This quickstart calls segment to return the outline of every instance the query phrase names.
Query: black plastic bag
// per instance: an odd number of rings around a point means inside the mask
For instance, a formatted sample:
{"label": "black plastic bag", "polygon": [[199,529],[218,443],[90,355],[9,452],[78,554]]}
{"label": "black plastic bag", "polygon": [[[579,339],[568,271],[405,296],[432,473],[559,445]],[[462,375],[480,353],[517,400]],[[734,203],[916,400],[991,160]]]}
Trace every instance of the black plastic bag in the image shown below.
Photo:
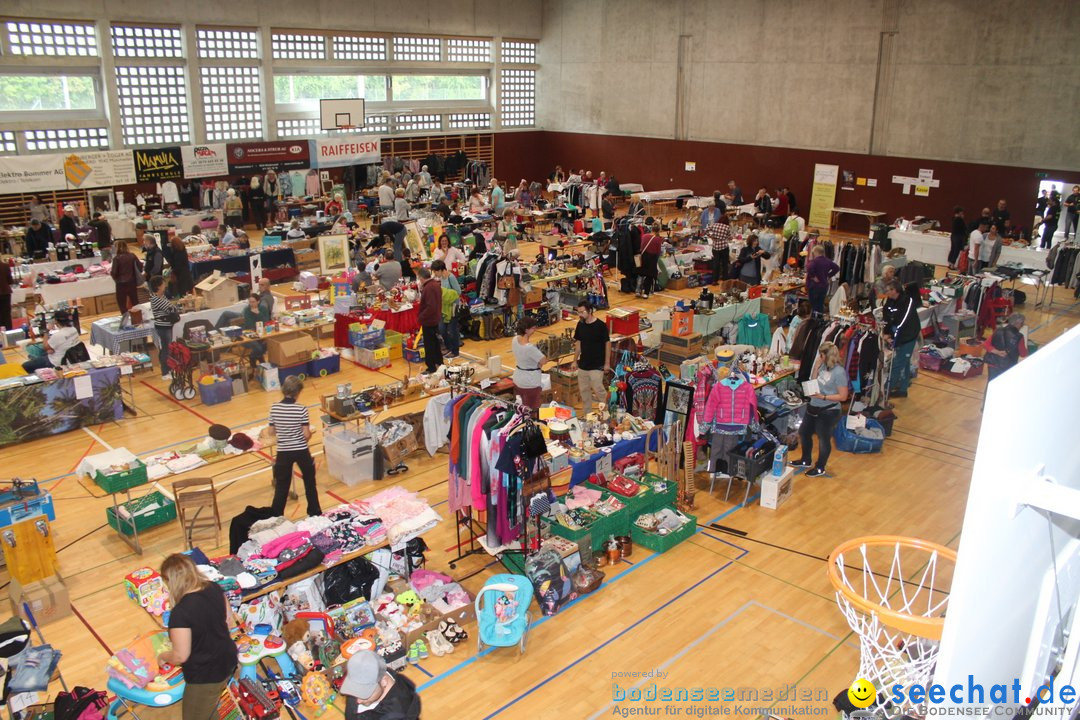
{"label": "black plastic bag", "polygon": [[327,606],[342,605],[361,596],[371,601],[370,592],[379,575],[379,569],[364,556],[327,569],[323,574],[324,584],[324,596]]}

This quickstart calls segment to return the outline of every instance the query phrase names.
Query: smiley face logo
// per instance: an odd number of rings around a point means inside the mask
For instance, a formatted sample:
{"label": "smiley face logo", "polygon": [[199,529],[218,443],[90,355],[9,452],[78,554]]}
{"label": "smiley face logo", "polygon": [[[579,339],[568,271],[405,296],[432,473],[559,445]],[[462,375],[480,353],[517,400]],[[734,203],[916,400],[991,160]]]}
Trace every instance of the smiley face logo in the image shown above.
{"label": "smiley face logo", "polygon": [[852,683],[847,692],[848,698],[852,705],[860,709],[865,708],[872,704],[876,698],[876,690],[873,684],[864,678],[860,678]]}

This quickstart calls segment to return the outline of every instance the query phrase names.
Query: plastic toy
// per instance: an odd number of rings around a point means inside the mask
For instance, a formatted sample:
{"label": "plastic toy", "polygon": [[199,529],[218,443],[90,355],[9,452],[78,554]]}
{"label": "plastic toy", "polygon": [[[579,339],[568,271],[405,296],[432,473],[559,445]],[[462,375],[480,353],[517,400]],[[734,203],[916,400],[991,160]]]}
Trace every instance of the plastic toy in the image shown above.
{"label": "plastic toy", "polygon": [[507,626],[517,617],[518,602],[515,598],[516,594],[516,590],[507,590],[496,600],[494,610],[496,621],[496,633],[502,635],[510,634]]}
{"label": "plastic toy", "polygon": [[305,703],[314,708],[316,717],[321,716],[333,702],[337,694],[332,684],[322,672],[311,672],[306,675],[301,682],[301,695]]}
{"label": "plastic toy", "polygon": [[151,568],[145,567],[136,570],[125,576],[125,588],[128,596],[142,607],[152,614],[160,616],[170,609],[170,601],[168,592],[159,573]]}
{"label": "plastic toy", "polygon": [[255,680],[248,678],[241,678],[238,685],[238,702],[246,718],[253,718],[257,720],[270,720],[279,717],[280,698],[276,689],[266,689]]}
{"label": "plastic toy", "polygon": [[280,637],[269,633],[269,627],[261,625],[255,628],[253,634],[241,635],[236,641],[239,662],[241,667],[240,677],[256,681],[256,666],[261,659],[269,657],[275,659],[283,674],[287,676],[294,676],[299,674],[298,670],[288,654],[284,640]]}
{"label": "plastic toy", "polygon": [[107,719],[116,720],[121,709],[135,717],[131,703],[157,707],[164,707],[174,704],[182,698],[185,684],[181,669],[158,666],[157,660],[158,654],[172,648],[166,632],[155,632],[137,638],[110,658],[106,667],[108,676],[107,689],[117,697],[107,710]]}

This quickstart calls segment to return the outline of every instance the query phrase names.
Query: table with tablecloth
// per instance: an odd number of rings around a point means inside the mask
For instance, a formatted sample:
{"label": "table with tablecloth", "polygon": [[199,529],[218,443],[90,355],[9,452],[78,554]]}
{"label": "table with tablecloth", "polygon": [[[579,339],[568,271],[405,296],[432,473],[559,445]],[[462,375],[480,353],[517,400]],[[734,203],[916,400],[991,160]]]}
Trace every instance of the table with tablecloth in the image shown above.
{"label": "table with tablecloth", "polygon": [[116,287],[115,282],[111,276],[107,274],[100,276],[80,279],[72,282],[50,284],[44,283],[37,286],[37,291],[45,305],[53,305],[62,301],[71,302],[78,298],[87,298],[114,294]]}
{"label": "table with tablecloth", "polygon": [[62,378],[57,380],[29,385],[14,385],[0,389],[0,447],[70,431],[86,426],[122,419],[123,411],[119,366],[102,368],[90,368],[87,373],[90,379],[90,396],[81,399],[77,397],[76,384],[86,382],[75,378]]}
{"label": "table with tablecloth", "polygon": [[385,329],[403,334],[411,334],[420,328],[418,316],[419,310],[415,305],[408,309],[396,311],[386,310],[374,310],[364,315],[348,314],[335,314],[334,339],[336,347],[350,347],[349,336],[349,326],[354,323],[368,324],[372,320],[383,320],[385,324]]}
{"label": "table with tablecloth", "polygon": [[85,268],[97,264],[101,264],[102,258],[100,254],[95,254],[94,256],[86,258],[68,259],[52,261],[36,262],[28,264],[22,266],[24,271],[24,277],[28,275],[31,283],[39,275],[61,271],[68,267],[77,265],[81,265]]}
{"label": "table with tablecloth", "polygon": [[188,213],[177,216],[169,215],[153,217],[150,222],[150,227],[157,229],[175,228],[179,234],[201,233],[203,229],[202,222],[206,220],[208,229],[215,229],[222,223],[223,215],[221,210],[197,212]]}
{"label": "table with tablecloth", "polygon": [[[950,246],[950,236],[946,233],[930,231],[923,232],[892,229],[888,234],[894,248],[903,247],[908,261],[915,260],[936,265],[947,265]],[[1002,245],[998,260],[998,264],[1017,263],[1024,267],[1035,269],[1046,269],[1046,253],[1031,248],[1011,245]]]}
{"label": "table with tablecloth", "polygon": [[[250,254],[245,254],[190,262],[191,276],[197,281],[215,271],[219,271],[223,274],[232,273],[248,273],[250,269]],[[286,266],[296,268],[296,261],[294,249],[287,247],[263,251],[259,253],[262,257],[262,266],[264,270]]]}
{"label": "table with tablecloth", "polygon": [[103,216],[110,226],[111,234],[113,239],[135,239],[135,227],[136,219],[120,216],[115,213],[104,213]]}
{"label": "table with tablecloth", "polygon": [[[711,314],[694,314],[694,332],[706,337],[719,332],[724,325],[736,321],[743,316],[749,314],[756,314],[760,312],[760,298],[729,304],[715,308]],[[663,331],[669,331],[671,327],[671,321],[669,320],[664,323]]]}
{"label": "table with tablecloth", "polygon": [[144,340],[154,334],[153,321],[148,321],[138,326],[120,328],[121,321],[120,317],[96,319],[91,325],[91,343],[100,346],[105,350],[114,354],[119,354],[124,343]]}
{"label": "table with tablecloth", "polygon": [[[605,451],[601,450],[587,458],[577,461],[570,460],[571,472],[570,486],[572,487],[586,481],[591,475],[595,474],[597,461],[603,457]],[[609,448],[611,457],[612,463],[635,453],[645,453],[645,433],[630,439],[619,441]],[[658,435],[653,435],[653,446],[649,449],[655,452],[658,448],[657,443]]]}

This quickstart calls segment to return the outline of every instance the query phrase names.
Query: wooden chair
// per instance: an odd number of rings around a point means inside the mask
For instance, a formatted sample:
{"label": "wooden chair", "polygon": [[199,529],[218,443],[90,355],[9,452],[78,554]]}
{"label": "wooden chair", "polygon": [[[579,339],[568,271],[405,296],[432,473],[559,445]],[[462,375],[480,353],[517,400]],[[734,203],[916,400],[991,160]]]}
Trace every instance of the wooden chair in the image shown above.
{"label": "wooden chair", "polygon": [[221,520],[217,502],[216,489],[212,478],[191,478],[173,482],[173,493],[175,498],[178,520],[181,526],[187,548],[193,548],[194,533],[213,529],[216,546],[220,541]]}

